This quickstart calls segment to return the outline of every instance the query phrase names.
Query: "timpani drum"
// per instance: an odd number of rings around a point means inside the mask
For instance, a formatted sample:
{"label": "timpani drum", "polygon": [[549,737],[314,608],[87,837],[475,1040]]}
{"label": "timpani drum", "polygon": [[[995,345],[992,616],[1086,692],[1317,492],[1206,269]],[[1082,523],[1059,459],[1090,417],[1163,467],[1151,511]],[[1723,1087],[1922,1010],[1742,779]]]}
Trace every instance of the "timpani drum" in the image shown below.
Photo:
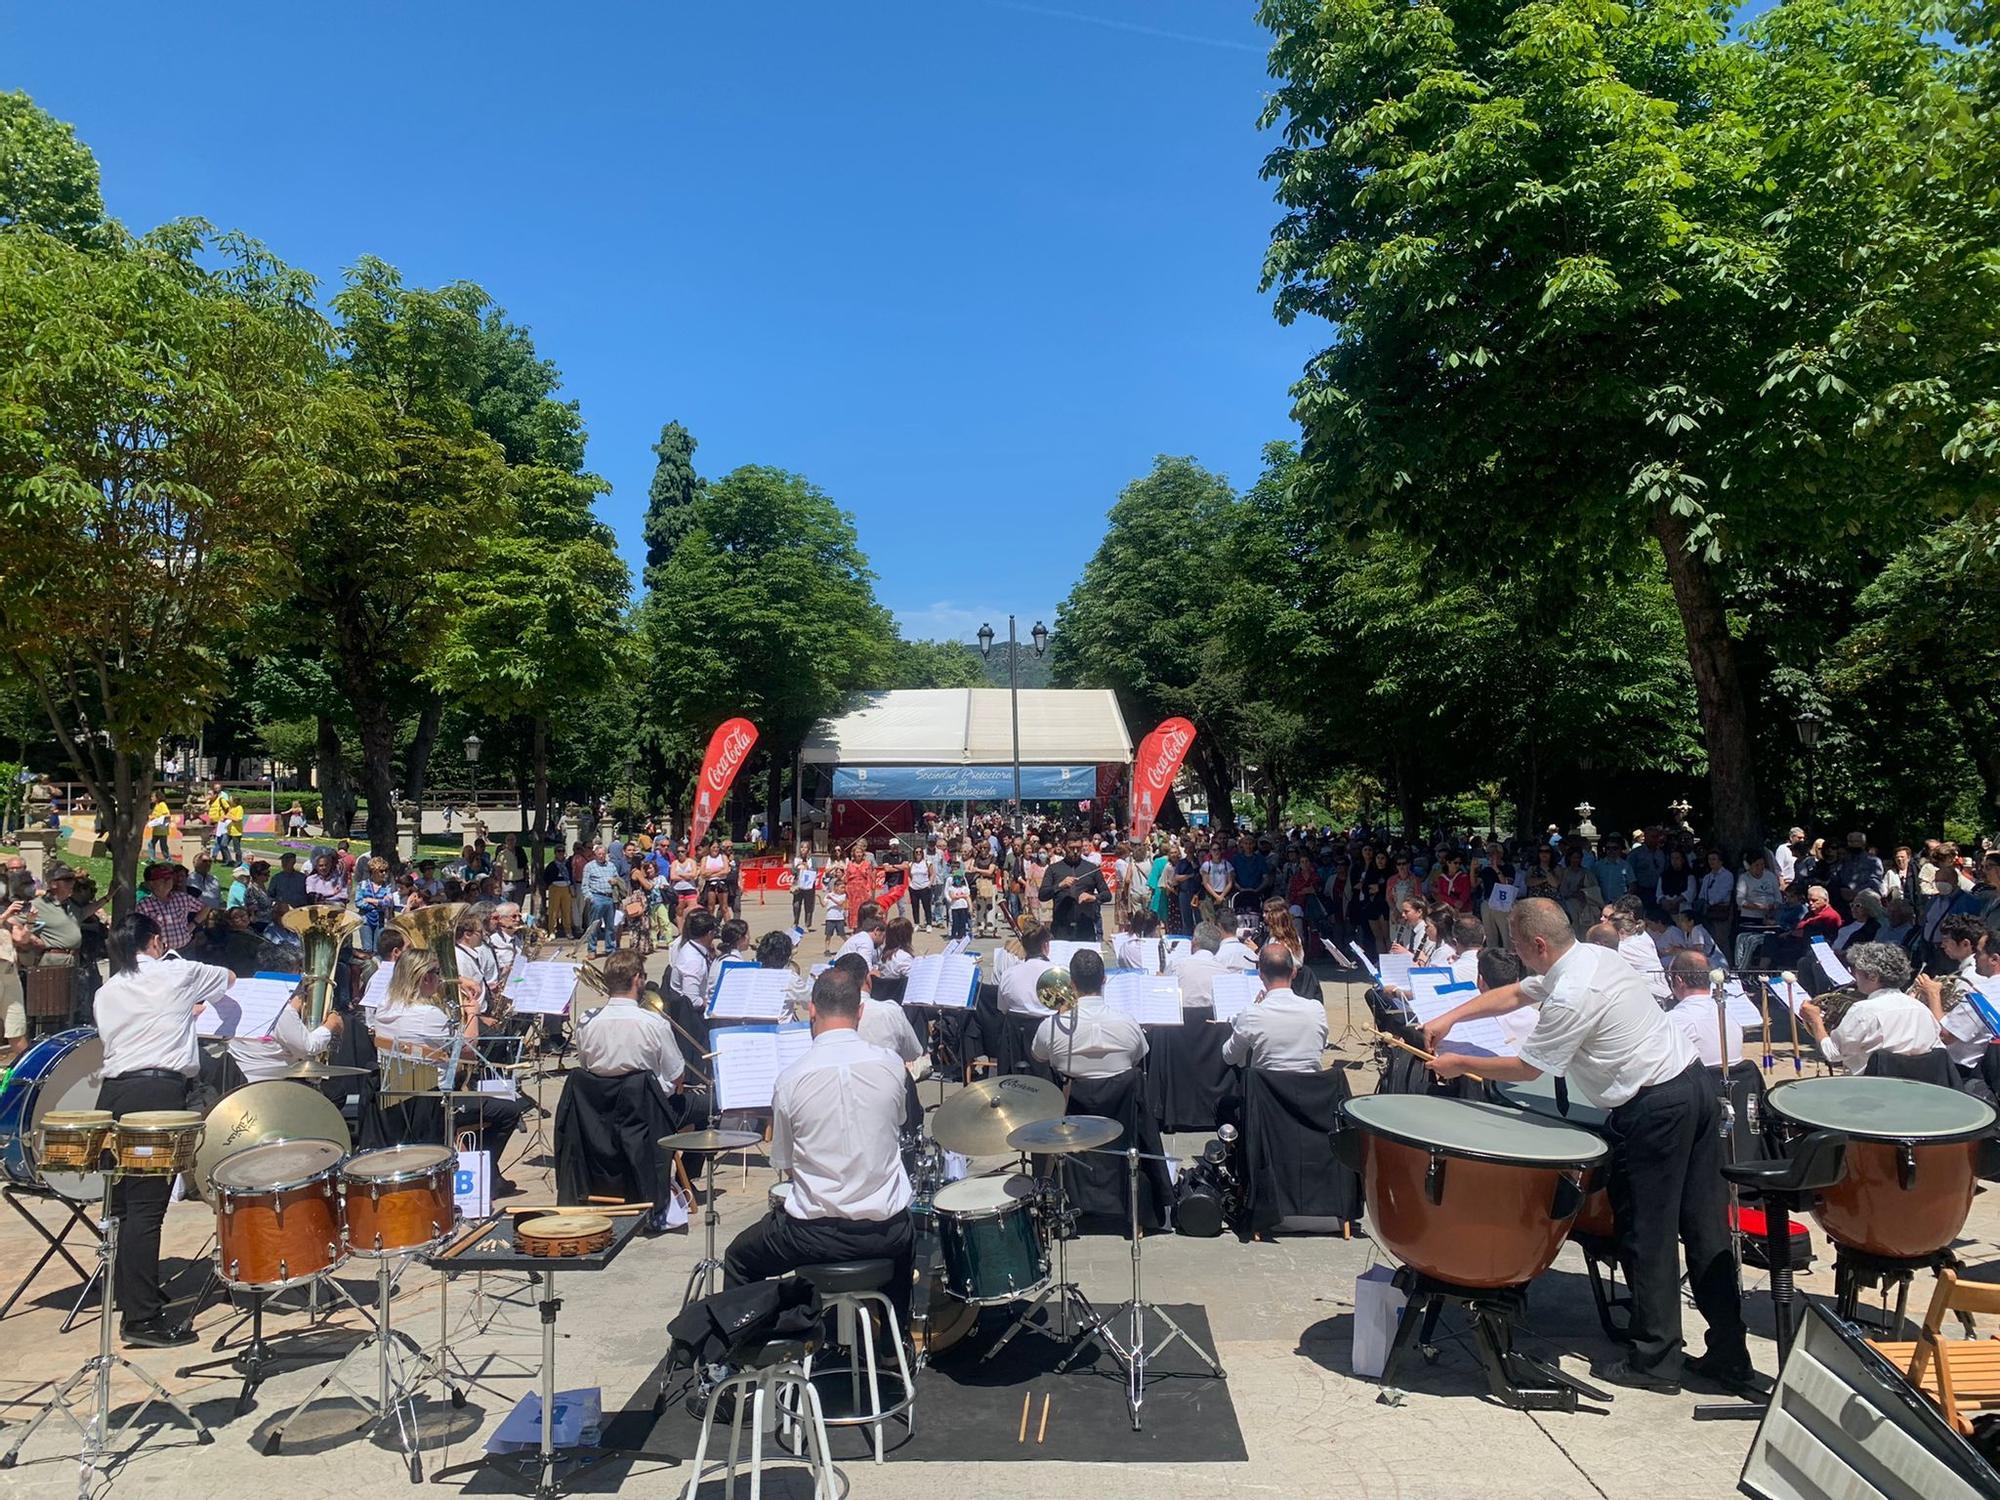
{"label": "timpani drum", "polygon": [[406,1144],[360,1154],[348,1161],[339,1176],[349,1251],[368,1258],[424,1251],[450,1235],[457,1220],[454,1194],[455,1154],[442,1145]]}
{"label": "timpani drum", "polygon": [[1856,1076],[1788,1081],[1769,1090],[1767,1107],[1799,1131],[1825,1129],[1848,1136],[1846,1176],[1820,1193],[1812,1214],[1834,1244],[1872,1256],[1895,1260],[1922,1260],[1948,1247],[1963,1229],[1976,1188],[1978,1142],[1992,1130],[1996,1116],[1992,1106],[1954,1089],[1910,1080]]}
{"label": "timpani drum", "polygon": [[174,1176],[193,1169],[203,1136],[204,1118],[199,1112],[186,1110],[132,1111],[116,1119],[115,1151],[120,1174],[131,1177]]}
{"label": "timpani drum", "polygon": [[945,1287],[952,1297],[974,1306],[1003,1304],[1038,1294],[1051,1276],[1049,1248],[1042,1230],[1036,1189],[1031,1179],[1021,1174],[997,1174],[949,1183],[936,1193],[933,1202]]}
{"label": "timpani drum", "polygon": [[1420,1095],[1375,1095],[1347,1100],[1341,1154],[1355,1162],[1363,1178],[1368,1220],[1376,1240],[1410,1268],[1431,1279],[1465,1288],[1507,1288],[1529,1282],[1549,1267],[1569,1233],[1584,1197],[1584,1178],[1609,1158],[1609,1144],[1594,1132],[1505,1106]]}
{"label": "timpani drum", "polygon": [[[1609,1114],[1573,1093],[1566,1098],[1566,1109],[1559,1109],[1552,1075],[1543,1074],[1533,1081],[1501,1082],[1490,1085],[1501,1102],[1549,1120],[1564,1123],[1602,1135]],[[1609,1194],[1606,1170],[1599,1168],[1585,1182],[1585,1196],[1570,1230],[1572,1234],[1610,1239],[1616,1232]]]}
{"label": "timpani drum", "polygon": [[345,1259],[340,1201],[335,1187],[343,1152],[339,1144],[320,1140],[273,1141],[233,1153],[216,1168],[209,1183],[216,1214],[218,1276],[232,1286],[271,1292],[299,1284],[340,1265]]}
{"label": "timpani drum", "polygon": [[37,1129],[51,1112],[84,1112],[95,1107],[103,1056],[102,1040],[93,1028],[79,1027],[46,1036],[33,1043],[0,1083],[0,1176],[23,1188],[45,1187],[72,1201],[91,1201],[103,1197],[104,1178],[94,1161],[88,1172],[43,1174],[37,1155]]}

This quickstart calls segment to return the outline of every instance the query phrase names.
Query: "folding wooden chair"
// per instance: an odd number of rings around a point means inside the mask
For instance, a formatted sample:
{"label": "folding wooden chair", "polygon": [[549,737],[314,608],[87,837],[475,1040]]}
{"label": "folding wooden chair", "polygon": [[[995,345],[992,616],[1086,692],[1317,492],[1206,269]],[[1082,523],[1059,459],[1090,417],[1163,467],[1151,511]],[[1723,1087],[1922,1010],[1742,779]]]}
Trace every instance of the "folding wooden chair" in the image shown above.
{"label": "folding wooden chair", "polygon": [[2000,1409],[2000,1337],[1945,1339],[1942,1331],[1949,1313],[1968,1323],[1972,1314],[2000,1315],[2000,1285],[1963,1281],[1953,1269],[1940,1269],[1936,1289],[1915,1343],[1869,1341],[1887,1360],[1903,1369],[1910,1384],[1934,1402],[1957,1432],[1970,1436],[1972,1414]]}

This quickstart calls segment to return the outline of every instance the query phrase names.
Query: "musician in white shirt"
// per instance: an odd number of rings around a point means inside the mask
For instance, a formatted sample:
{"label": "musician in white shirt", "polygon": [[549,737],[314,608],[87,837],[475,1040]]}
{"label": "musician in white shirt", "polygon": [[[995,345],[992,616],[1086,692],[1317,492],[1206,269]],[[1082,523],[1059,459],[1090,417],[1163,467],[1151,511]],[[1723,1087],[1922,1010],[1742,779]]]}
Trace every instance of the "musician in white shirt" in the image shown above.
{"label": "musician in white shirt", "polygon": [[880,906],[874,900],[863,903],[852,919],[852,932],[838,951],[839,956],[851,953],[859,954],[873,973],[878,961],[881,940],[886,928]]}
{"label": "musician in white shirt", "polygon": [[1217,958],[1224,969],[1237,972],[1253,969],[1256,965],[1256,952],[1235,933],[1227,935],[1217,950]]}
{"label": "musician in white shirt", "polygon": [[1849,1074],[1860,1075],[1875,1052],[1919,1057],[1941,1047],[1941,1023],[1924,1004],[1905,991],[1912,974],[1907,954],[1892,945],[1872,942],[1852,945],[1844,958],[1861,999],[1851,1005],[1837,1028],[1828,1031],[1818,1002],[1810,1000],[1798,1007],[1827,1061],[1841,1063]]}
{"label": "musician in white shirt", "polygon": [[1110,1078],[1140,1067],[1149,1047],[1142,1025],[1110,1007],[1103,994],[1106,970],[1100,953],[1084,948],[1073,957],[1068,969],[1078,997],[1076,1006],[1066,1014],[1051,1014],[1037,1029],[1030,1049],[1035,1060],[1050,1065],[1059,1075],[1071,1078]]}
{"label": "musician in white shirt", "polygon": [[1234,971],[1220,961],[1218,954],[1223,938],[1222,930],[1213,923],[1204,921],[1196,925],[1187,957],[1182,960],[1175,972],[1180,985],[1183,1009],[1213,1007],[1213,986],[1216,976]]}
{"label": "musician in white shirt", "polygon": [[1159,918],[1147,909],[1133,909],[1126,914],[1126,929],[1114,936],[1113,953],[1116,965],[1150,974],[1161,973],[1160,953]]}
{"label": "musician in white shirt", "polygon": [[1707,1067],[1721,1069],[1741,1061],[1744,1055],[1744,1028],[1718,1007],[1711,986],[1710,961],[1697,951],[1686,948],[1673,954],[1665,972],[1674,1001],[1667,1014],[1684,1031],[1701,1062]]}
{"label": "musician in white shirt", "polygon": [[717,920],[711,910],[690,910],[682,920],[680,940],[673,945],[668,974],[669,988],[699,1012],[706,1009],[715,961]]}
{"label": "musician in white shirt", "polygon": [[1259,952],[1258,973],[1264,989],[1257,1001],[1236,1016],[1222,1050],[1224,1062],[1274,1072],[1316,1073],[1320,1070],[1328,1032],[1324,1003],[1294,994],[1291,987],[1297,966],[1290,949],[1282,943],[1267,943]]}
{"label": "musician in white shirt", "polygon": [[639,1004],[646,980],[643,956],[631,951],[619,951],[605,961],[606,1000],[589,1025],[581,1029],[576,1040],[578,1060],[586,1071],[606,1078],[640,1072],[652,1073],[664,1094],[676,1093],[685,1074],[685,1062],[667,1018]]}
{"label": "musician in white shirt", "polygon": [[[94,1014],[104,1048],[96,1107],[119,1116],[135,1112],[185,1109],[202,1060],[194,1022],[202,1007],[226,995],[236,980],[229,969],[167,956],[159,925],[136,910],[119,919],[108,938],[110,976],[95,995]],[[193,1342],[195,1336],[184,1327],[169,1327],[159,1268],[159,1240],[174,1179],[164,1176],[127,1177],[114,1186],[108,1211],[121,1220],[115,1291],[123,1319],[120,1334],[126,1344],[143,1347],[175,1347]]]}
{"label": "musician in white shirt", "polygon": [[1943,1043],[1964,1080],[1977,1077],[1994,1035],[1982,1011],[1965,994],[2000,972],[2000,953],[1994,952],[1992,936],[1978,917],[1967,914],[1949,914],[1939,924],[1938,947],[1953,967],[1960,993],[1957,1005],[1948,1010],[1944,1008],[1942,987],[1938,979],[1929,975],[1915,977],[1910,988],[1940,1023]]}
{"label": "musician in white shirt", "polygon": [[228,1052],[248,1082],[255,1083],[282,1077],[296,1064],[325,1053],[342,1025],[342,1016],[329,1007],[321,1024],[308,1031],[303,1019],[306,985],[278,1012],[268,1033],[261,1036],[238,1036],[228,1039]]}
{"label": "musician in white shirt", "polygon": [[1042,1017],[1048,1016],[1050,1011],[1038,998],[1037,987],[1042,976],[1056,966],[1049,960],[1050,932],[1048,928],[1031,922],[1022,927],[1019,939],[1024,956],[1007,968],[998,981],[998,1001],[1002,1013]]}
{"label": "musician in white shirt", "polygon": [[902,1006],[894,1002],[878,999],[871,994],[872,978],[859,954],[842,954],[833,961],[832,968],[850,975],[861,992],[857,1030],[863,1040],[894,1054],[906,1065],[924,1056],[924,1050]]}
{"label": "musician in white shirt", "polygon": [[1485,924],[1479,916],[1461,913],[1452,923],[1451,932],[1453,955],[1449,961],[1453,983],[1477,983],[1479,976],[1479,961],[1485,936]]}
{"label": "musician in white shirt", "polygon": [[862,1039],[858,1030],[862,995],[851,973],[837,968],[824,972],[814,984],[810,1007],[813,1041],[807,1053],[781,1072],[774,1085],[770,1162],[790,1178],[792,1194],[729,1244],[724,1263],[725,1284],[734,1286],[781,1275],[802,1265],[887,1258],[896,1265],[886,1289],[906,1327],[911,1284],[912,1237],[908,1211],[913,1192],[899,1151],[909,1076],[894,1055]]}

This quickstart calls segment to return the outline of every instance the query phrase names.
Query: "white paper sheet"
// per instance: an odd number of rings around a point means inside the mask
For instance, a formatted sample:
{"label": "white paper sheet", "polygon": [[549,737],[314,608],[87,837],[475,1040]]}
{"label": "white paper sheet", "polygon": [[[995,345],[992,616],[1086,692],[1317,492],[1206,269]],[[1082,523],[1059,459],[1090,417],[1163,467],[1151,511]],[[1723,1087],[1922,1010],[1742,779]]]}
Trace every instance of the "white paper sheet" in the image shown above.
{"label": "white paper sheet", "polygon": [[812,1037],[809,1025],[751,1026],[717,1028],[709,1034],[714,1054],[712,1076],[717,1108],[722,1111],[771,1109],[777,1077],[810,1047]]}
{"label": "white paper sheet", "polygon": [[1812,950],[1826,976],[1837,985],[1850,985],[1853,981],[1852,973],[1826,939],[1817,937],[1811,940]]}
{"label": "white paper sheet", "polygon": [[[1447,1037],[1438,1044],[1438,1052],[1452,1052],[1478,1056],[1515,1056],[1520,1044],[1497,1017],[1482,1017],[1458,1022]],[[1472,982],[1441,986],[1427,998],[1411,997],[1410,1008],[1421,1023],[1427,1024],[1474,997],[1479,992]]]}
{"label": "white paper sheet", "polygon": [[1164,940],[1166,947],[1166,973],[1174,973],[1192,951],[1192,938],[1188,936],[1180,936],[1168,935]]}
{"label": "white paper sheet", "polygon": [[196,1031],[199,1036],[227,1038],[265,1038],[271,1034],[278,1015],[297,991],[298,983],[294,980],[238,978],[226,995],[208,1003],[196,1019]]}
{"label": "white paper sheet", "polygon": [[378,964],[370,979],[362,997],[361,1004],[364,1010],[378,1009],[386,1002],[390,983],[393,977],[394,966],[393,962]]}
{"label": "white paper sheet", "polygon": [[1749,1031],[1762,1031],[1763,1017],[1760,1007],[1749,998],[1739,980],[1732,978],[1726,982],[1724,993],[1727,1014],[1732,1021]]}
{"label": "white paper sheet", "polygon": [[506,991],[515,1012],[527,1014],[564,1014],[568,1009],[577,981],[578,962],[558,960],[538,960],[526,963]]}
{"label": "white paper sheet", "polygon": [[1108,1005],[1144,1026],[1181,1025],[1183,1021],[1179,983],[1175,976],[1146,974],[1133,971],[1122,971],[1106,979],[1105,996]]}
{"label": "white paper sheet", "polygon": [[979,967],[976,957],[960,952],[949,954],[926,955],[913,961],[902,1004],[965,1009],[976,1004],[979,979]]}
{"label": "white paper sheet", "polygon": [[968,936],[949,939],[941,951],[947,955],[954,955],[966,952],[972,939]]}
{"label": "white paper sheet", "polygon": [[1221,973],[1214,976],[1212,993],[1215,1022],[1229,1022],[1255,1002],[1262,991],[1261,981],[1255,974]]}
{"label": "white paper sheet", "polygon": [[1811,997],[1803,985],[1795,982],[1789,985],[1779,976],[1766,976],[1766,984],[1774,999],[1780,1007],[1789,1009],[1795,1016],[1800,1005]]}
{"label": "white paper sheet", "polygon": [[1050,945],[1050,961],[1057,966],[1067,970],[1074,955],[1079,952],[1088,951],[1096,952],[1102,957],[1102,945],[1096,943],[1061,940],[1053,940]]}
{"label": "white paper sheet", "polygon": [[1349,948],[1363,968],[1373,977],[1380,979],[1380,971],[1377,965],[1369,956],[1365,949],[1356,942],[1350,941]]}
{"label": "white paper sheet", "polygon": [[789,998],[792,984],[796,977],[789,969],[766,969],[754,963],[723,963],[707,1013],[710,1017],[782,1022],[790,1019]]}
{"label": "white paper sheet", "polygon": [[1381,955],[1379,972],[1382,986],[1409,993],[1411,986],[1412,957],[1409,953],[1388,952]]}
{"label": "white paper sheet", "polygon": [[1408,992],[1414,1000],[1435,1001],[1443,989],[1455,983],[1452,970],[1446,967],[1411,968]]}

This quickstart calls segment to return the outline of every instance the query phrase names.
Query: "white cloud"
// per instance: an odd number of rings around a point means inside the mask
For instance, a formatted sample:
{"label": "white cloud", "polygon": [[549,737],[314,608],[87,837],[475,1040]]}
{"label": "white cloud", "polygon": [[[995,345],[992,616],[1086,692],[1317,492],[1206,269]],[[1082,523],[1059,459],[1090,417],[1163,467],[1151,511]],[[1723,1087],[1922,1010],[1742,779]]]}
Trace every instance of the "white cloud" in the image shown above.
{"label": "white cloud", "polygon": [[[983,606],[964,606],[947,600],[913,608],[892,608],[904,638],[914,640],[956,640],[976,645],[976,633],[982,623],[991,623],[998,637],[1004,637],[1007,614],[1006,609]],[[1017,631],[1024,644],[1035,621],[1039,619],[1053,629],[1055,624],[1055,607],[1051,605],[1038,613],[1016,611]]]}

